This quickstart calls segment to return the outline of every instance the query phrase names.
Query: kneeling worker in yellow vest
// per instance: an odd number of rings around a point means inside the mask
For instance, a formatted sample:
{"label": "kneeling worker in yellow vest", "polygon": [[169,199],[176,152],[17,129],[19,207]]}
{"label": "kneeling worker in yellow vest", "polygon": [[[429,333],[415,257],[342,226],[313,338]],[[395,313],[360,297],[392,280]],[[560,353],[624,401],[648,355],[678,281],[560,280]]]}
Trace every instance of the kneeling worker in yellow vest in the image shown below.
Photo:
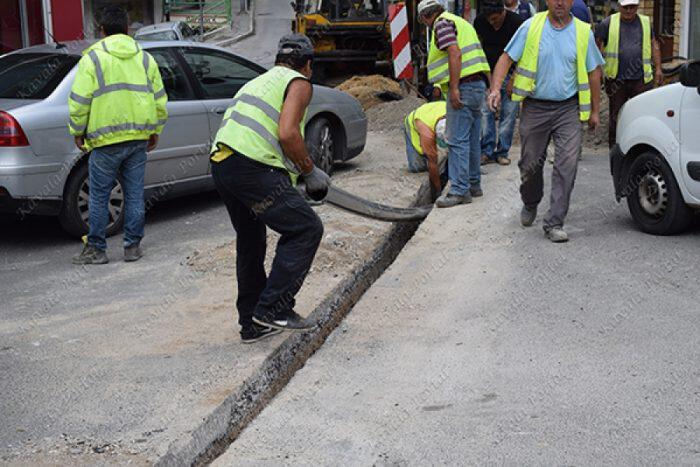
{"label": "kneeling worker in yellow vest", "polygon": [[[85,50],[79,64],[69,98],[69,130],[78,148],[84,152],[91,151],[88,161],[89,187],[89,231],[83,251],[72,259],[74,264],[103,264],[108,262],[105,239],[109,216],[109,198],[118,176],[122,184],[124,195],[124,261],[136,261],[142,256],[140,242],[144,235],[145,216],[144,195],[144,177],[147,151],[154,150],[167,118],[167,97],[156,61],[128,35],[128,14],[121,6],[109,5],[103,8],[100,17],[100,30],[106,37]],[[78,217],[75,222],[82,222]]]}
{"label": "kneeling worker in yellow vest", "polygon": [[[295,298],[311,266],[323,233],[323,223],[295,188],[299,176],[303,177],[307,191],[312,198],[324,197],[330,185],[330,177],[314,165],[306,149],[303,137],[305,117],[313,89],[310,81],[314,47],[305,35],[293,34],[280,39],[274,67],[242,87],[227,110],[212,147],[212,175],[218,191],[224,201],[237,235],[236,259],[238,292],[237,303],[243,343],[254,342],[284,330],[307,330],[314,325],[294,312]],[[281,235],[269,275],[265,274],[266,232],[267,226]]]}
{"label": "kneeling worker in yellow vest", "polygon": [[406,141],[406,150],[408,170],[414,173],[428,171],[433,202],[442,190],[440,176],[438,153],[438,139],[445,140],[445,131],[446,101],[441,101],[425,103],[407,115],[404,121],[404,130]]}

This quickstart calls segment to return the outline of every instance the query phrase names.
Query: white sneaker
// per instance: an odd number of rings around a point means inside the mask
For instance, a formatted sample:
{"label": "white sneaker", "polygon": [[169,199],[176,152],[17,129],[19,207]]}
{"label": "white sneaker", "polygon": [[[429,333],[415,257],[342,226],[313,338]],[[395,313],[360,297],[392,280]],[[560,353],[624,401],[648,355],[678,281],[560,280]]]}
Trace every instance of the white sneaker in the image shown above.
{"label": "white sneaker", "polygon": [[545,237],[554,243],[561,243],[568,242],[569,238],[567,233],[560,227],[554,227],[545,231]]}

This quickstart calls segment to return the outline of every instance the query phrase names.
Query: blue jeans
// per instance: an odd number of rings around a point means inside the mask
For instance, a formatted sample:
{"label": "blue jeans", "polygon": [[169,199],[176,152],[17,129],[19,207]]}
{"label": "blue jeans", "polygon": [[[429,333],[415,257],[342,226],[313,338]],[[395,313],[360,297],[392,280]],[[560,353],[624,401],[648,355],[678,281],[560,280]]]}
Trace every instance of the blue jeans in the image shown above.
{"label": "blue jeans", "polygon": [[124,247],[139,243],[144,235],[145,214],[144,199],[144,180],[147,141],[131,141],[129,142],[95,148],[89,156],[89,223],[88,244],[100,250],[106,250],[106,228],[110,219],[109,204],[109,197],[117,179],[121,182],[124,195]]}
{"label": "blue jeans", "polygon": [[449,179],[451,183],[450,194],[462,196],[469,192],[471,187],[479,188],[481,183],[480,160],[480,144],[481,110],[485,94],[485,84],[482,80],[460,84],[460,99],[464,107],[458,110],[452,108],[448,95],[446,121],[448,152],[448,167]]}
{"label": "blue jeans", "polygon": [[498,132],[496,128],[495,113],[490,111],[486,102],[484,104],[482,108],[482,128],[481,153],[490,159],[495,160],[499,157],[508,157],[509,150],[512,144],[512,140],[516,121],[519,111],[519,103],[511,100],[506,93],[506,88],[508,81],[506,78],[501,90],[501,107],[498,128]]}
{"label": "blue jeans", "polygon": [[420,155],[415,149],[411,141],[410,135],[404,124],[404,132],[406,144],[406,151],[408,168],[409,172],[414,173],[423,172],[427,171],[427,161],[425,157]]}

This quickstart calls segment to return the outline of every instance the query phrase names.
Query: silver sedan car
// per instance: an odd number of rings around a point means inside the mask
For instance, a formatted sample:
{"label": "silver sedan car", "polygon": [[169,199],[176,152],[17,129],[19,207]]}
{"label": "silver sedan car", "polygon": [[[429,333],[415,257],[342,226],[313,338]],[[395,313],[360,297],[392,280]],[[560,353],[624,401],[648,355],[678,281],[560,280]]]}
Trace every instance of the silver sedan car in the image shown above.
{"label": "silver sedan car", "polygon": [[[91,44],[88,40],[31,47],[0,56],[0,212],[15,212],[20,215],[57,215],[62,226],[70,234],[82,236],[87,230],[89,187],[88,183],[87,156],[78,151],[68,131],[68,97],[82,51]],[[209,160],[209,148],[224,113],[236,93],[245,83],[267,70],[223,48],[201,43],[162,41],[141,44],[157,61],[168,97],[168,118],[157,149],[149,153],[145,176],[147,207],[159,200],[213,189]],[[330,173],[335,161],[346,161],[361,153],[366,142],[367,119],[358,101],[346,93],[320,86],[315,86],[306,122],[305,139],[311,155],[319,167]],[[123,222],[123,192],[118,182],[111,193],[109,235],[119,231]]]}

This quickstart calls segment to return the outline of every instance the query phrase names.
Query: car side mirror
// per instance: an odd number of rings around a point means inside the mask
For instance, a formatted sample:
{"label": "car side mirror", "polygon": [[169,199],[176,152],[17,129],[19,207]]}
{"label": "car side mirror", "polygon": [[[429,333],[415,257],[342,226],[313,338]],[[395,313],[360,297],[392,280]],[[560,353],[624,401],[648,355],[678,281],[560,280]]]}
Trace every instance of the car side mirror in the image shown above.
{"label": "car side mirror", "polygon": [[680,82],[683,86],[690,87],[700,87],[700,61],[695,61],[686,64],[681,68],[680,73]]}

